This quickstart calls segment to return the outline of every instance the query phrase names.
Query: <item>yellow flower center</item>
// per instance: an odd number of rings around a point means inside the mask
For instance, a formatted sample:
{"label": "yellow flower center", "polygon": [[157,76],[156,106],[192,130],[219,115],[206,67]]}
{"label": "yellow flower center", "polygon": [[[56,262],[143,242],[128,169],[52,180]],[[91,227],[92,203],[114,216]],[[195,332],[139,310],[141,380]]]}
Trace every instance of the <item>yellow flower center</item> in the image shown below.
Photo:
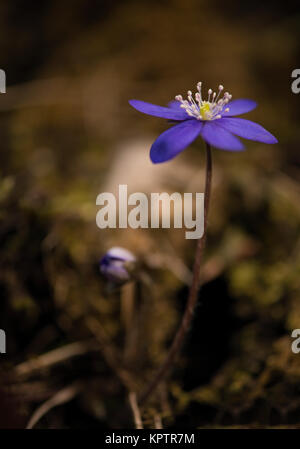
{"label": "yellow flower center", "polygon": [[201,106],[200,109],[200,114],[203,120],[209,120],[211,119],[211,115],[210,110],[211,109],[210,104],[208,101],[203,101]]}

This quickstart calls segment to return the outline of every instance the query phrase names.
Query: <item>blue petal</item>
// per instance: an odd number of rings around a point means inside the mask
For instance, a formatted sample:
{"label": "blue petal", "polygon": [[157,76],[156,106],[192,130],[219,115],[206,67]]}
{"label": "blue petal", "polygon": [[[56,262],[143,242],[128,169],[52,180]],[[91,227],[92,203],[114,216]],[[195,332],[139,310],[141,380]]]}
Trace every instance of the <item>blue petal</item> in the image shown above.
{"label": "blue petal", "polygon": [[134,108],[143,113],[154,116],[173,120],[180,121],[185,120],[189,117],[185,111],[181,108],[180,110],[172,108],[164,107],[138,100],[130,100],[129,103]]}
{"label": "blue petal", "polygon": [[173,100],[168,103],[168,107],[171,108],[175,109],[180,110],[182,111],[183,109],[181,107],[181,102],[177,100]]}
{"label": "blue petal", "polygon": [[163,133],[159,136],[153,144],[150,151],[150,158],[153,163],[161,163],[169,160],[173,158],[195,140],[200,133],[203,127],[203,123],[195,119],[191,119],[183,122],[174,126]]}
{"label": "blue petal", "polygon": [[248,99],[237,99],[228,103],[224,109],[229,108],[229,112],[222,112],[222,116],[233,116],[243,114],[249,112],[257,107],[257,103],[252,100]]}
{"label": "blue petal", "polygon": [[117,262],[112,262],[108,265],[104,265],[100,266],[100,270],[103,275],[109,280],[112,282],[117,283],[123,283],[129,280],[130,279],[130,275],[129,273],[123,265],[123,262],[119,262],[115,261]]}
{"label": "blue petal", "polygon": [[132,262],[136,261],[136,259],[134,255],[128,250],[124,248],[120,247],[112,247],[107,251],[106,256],[110,258],[112,260],[120,260]]}
{"label": "blue petal", "polygon": [[244,146],[241,141],[228,131],[223,128],[216,123],[222,119],[218,119],[214,121],[207,121],[204,125],[201,134],[204,140],[211,145],[215,147],[223,150],[236,151],[240,151],[244,149]]}
{"label": "blue petal", "polygon": [[218,120],[218,124],[228,131],[243,138],[261,142],[269,144],[273,144],[278,143],[277,139],[269,132],[260,125],[251,121],[240,118],[223,118]]}

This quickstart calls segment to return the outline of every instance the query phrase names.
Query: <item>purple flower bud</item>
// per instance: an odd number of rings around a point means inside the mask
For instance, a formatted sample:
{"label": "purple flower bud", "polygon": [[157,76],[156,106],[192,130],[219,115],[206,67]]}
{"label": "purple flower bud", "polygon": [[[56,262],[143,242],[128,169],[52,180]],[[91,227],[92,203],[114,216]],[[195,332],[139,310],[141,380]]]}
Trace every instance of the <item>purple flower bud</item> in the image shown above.
{"label": "purple flower bud", "polygon": [[101,258],[100,263],[100,272],[110,281],[116,284],[123,284],[131,279],[132,275],[133,268],[136,262],[135,256],[129,251],[123,248],[119,247],[114,247],[109,249],[105,255]]}

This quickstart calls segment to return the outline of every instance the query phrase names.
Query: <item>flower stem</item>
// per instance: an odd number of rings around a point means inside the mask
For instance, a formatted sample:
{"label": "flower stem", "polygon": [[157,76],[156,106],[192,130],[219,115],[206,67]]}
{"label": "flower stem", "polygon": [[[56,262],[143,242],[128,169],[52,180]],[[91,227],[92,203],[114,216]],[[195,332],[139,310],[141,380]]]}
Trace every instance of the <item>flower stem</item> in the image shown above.
{"label": "flower stem", "polygon": [[163,363],[160,367],[152,380],[141,395],[139,399],[139,404],[142,405],[148,400],[150,396],[165,377],[171,369],[178,354],[182,346],[185,337],[189,329],[197,302],[198,293],[200,278],[200,268],[203,256],[206,238],[207,222],[211,190],[212,170],[212,162],[211,149],[210,145],[206,143],[206,168],[205,183],[204,206],[204,232],[202,237],[198,240],[193,270],[193,276],[186,307],[181,323],[166,357]]}

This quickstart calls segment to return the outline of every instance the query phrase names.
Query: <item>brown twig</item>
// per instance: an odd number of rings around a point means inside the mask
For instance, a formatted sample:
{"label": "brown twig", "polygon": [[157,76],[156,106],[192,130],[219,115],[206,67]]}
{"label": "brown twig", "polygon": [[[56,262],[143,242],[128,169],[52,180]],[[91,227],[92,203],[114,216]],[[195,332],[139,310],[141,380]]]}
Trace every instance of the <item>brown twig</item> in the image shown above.
{"label": "brown twig", "polygon": [[100,345],[100,349],[105,360],[108,365],[116,375],[124,386],[130,391],[135,388],[135,383],[132,378],[128,371],[123,368],[120,357],[116,353],[109,340],[107,336],[105,331],[99,322],[93,317],[87,317],[85,320],[87,326],[92,333],[96,338]]}
{"label": "brown twig", "polygon": [[48,352],[37,357],[24,362],[18,365],[14,369],[14,373],[18,376],[28,376],[37,371],[45,368],[65,361],[73,357],[83,355],[89,352],[98,350],[98,345],[96,345],[95,339],[84,342],[77,342],[66,345]]}
{"label": "brown twig", "polygon": [[162,420],[160,414],[156,413],[155,412],[154,419],[154,423],[155,429],[163,429]]}
{"label": "brown twig", "polygon": [[200,270],[205,244],[210,196],[211,189],[212,169],[212,164],[211,149],[209,144],[206,144],[206,175],[205,184],[204,207],[204,232],[202,238],[198,240],[194,264],[193,271],[193,278],[189,293],[186,308],[181,323],[166,357],[153,379],[141,395],[139,399],[139,404],[141,405],[147,401],[153,392],[169,372],[182,345],[185,337],[189,329],[197,301],[197,296],[200,278]]}
{"label": "brown twig", "polygon": [[135,300],[136,282],[130,282],[121,287],[120,295],[121,319],[124,329],[124,351],[123,358],[126,364],[131,361],[134,355],[136,346],[134,339],[135,335],[134,316],[136,307]]}
{"label": "brown twig", "polygon": [[26,427],[28,429],[32,429],[41,418],[53,408],[57,406],[61,405],[72,400],[81,390],[82,392],[83,384],[76,382],[59,391],[51,398],[45,402],[40,406],[37,409],[33,414],[28,423]]}
{"label": "brown twig", "polygon": [[129,395],[129,402],[132,412],[134,419],[136,429],[143,429],[143,425],[141,416],[137,401],[136,393],[132,392],[130,392]]}

